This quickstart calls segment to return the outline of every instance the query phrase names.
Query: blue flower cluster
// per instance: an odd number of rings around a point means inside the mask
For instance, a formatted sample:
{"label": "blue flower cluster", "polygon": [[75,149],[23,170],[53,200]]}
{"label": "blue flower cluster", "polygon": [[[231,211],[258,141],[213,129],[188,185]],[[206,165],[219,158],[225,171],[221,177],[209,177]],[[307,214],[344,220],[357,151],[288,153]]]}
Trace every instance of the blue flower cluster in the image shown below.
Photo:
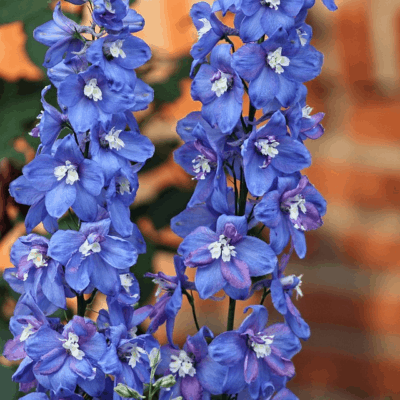
{"label": "blue flower cluster", "polygon": [[[292,301],[293,292],[301,295],[301,276],[285,275],[285,269],[294,250],[301,259],[306,255],[305,232],[321,227],[327,203],[301,171],[311,165],[311,156],[304,143],[325,133],[321,125],[323,113],[313,114],[306,102],[307,90],[303,83],[317,77],[322,67],[323,55],[310,45],[313,30],[304,21],[315,0],[215,0],[212,6],[202,1],[191,8],[191,16],[198,33],[198,42],[192,47],[192,98],[202,103],[201,112],[193,112],[177,123],[177,131],[185,144],[175,151],[175,160],[198,182],[186,209],[170,221],[173,231],[183,239],[174,260],[176,275],[146,273],[158,286],[156,304],[138,308],[139,285],[130,268],[146,250],[144,240],[128,211],[138,188],[137,173],[155,150],[151,142],[141,134],[132,112],[145,109],[153,98],[153,90],[136,76],[135,69],[149,60],[151,53],[147,43],[131,34],[143,29],[144,19],[129,7],[129,0],[68,0],[73,4],[90,6],[93,24],[81,27],[63,15],[58,2],[52,20],[35,29],[34,38],[48,47],[44,64],[57,93],[59,110],[44,100],[50,86],[42,91],[43,114],[31,134],[41,140],[36,158],[23,168],[23,173],[9,188],[16,201],[30,206],[25,222],[28,235],[18,239],[11,250],[12,267],[3,274],[13,289],[21,294],[9,326],[14,338],[6,343],[3,354],[10,360],[23,360],[12,378],[26,394],[25,400],[62,400],[141,398],[168,400],[207,400],[221,395],[224,400],[298,399],[285,385],[296,374],[291,358],[301,350],[300,339],[307,340],[311,332]],[[227,331],[215,337],[209,328],[198,325],[193,292],[202,299],[223,300],[216,295],[222,290],[230,298]],[[184,296],[189,300],[198,333],[188,336],[181,350],[173,341],[174,324]],[[260,304],[247,307],[252,311],[234,331],[235,301],[248,299],[257,292],[262,293]],[[96,323],[84,316],[98,290],[106,295],[108,310],[100,310]],[[66,298],[77,298],[78,314],[65,323],[51,316],[58,308],[66,309]],[[268,325],[268,313],[263,303],[268,293],[285,322]],[[165,323],[169,343],[161,347],[152,335]],[[75,227],[67,230],[58,229],[58,220],[68,213]],[[215,14],[235,13],[233,28],[225,25]],[[30,231],[41,223],[52,236],[48,239]],[[148,331],[141,335],[137,327],[149,317]],[[194,283],[185,274],[186,268],[197,268]],[[269,229],[269,245],[260,236],[265,226]],[[337,8],[333,1],[323,1],[330,10]],[[234,44],[239,39],[244,43],[236,51]],[[248,113],[242,110],[249,103]]]}

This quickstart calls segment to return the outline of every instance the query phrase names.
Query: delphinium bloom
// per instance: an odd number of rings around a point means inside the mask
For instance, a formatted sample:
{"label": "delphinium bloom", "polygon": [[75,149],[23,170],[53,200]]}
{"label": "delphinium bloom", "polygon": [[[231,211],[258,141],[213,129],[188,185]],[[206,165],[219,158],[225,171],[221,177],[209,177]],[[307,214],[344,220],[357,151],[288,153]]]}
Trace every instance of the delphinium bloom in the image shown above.
{"label": "delphinium bloom", "polygon": [[166,345],[161,348],[161,361],[157,369],[157,374],[161,374],[165,375],[174,374],[177,383],[170,389],[162,389],[160,395],[160,400],[168,400],[182,395],[183,400],[197,400],[210,399],[210,394],[220,394],[227,384],[226,377],[228,369],[212,360],[208,354],[208,346],[206,338],[212,338],[213,334],[207,327],[203,327],[193,336],[188,336],[182,350]]}
{"label": "delphinium bloom", "polygon": [[[266,327],[268,319],[268,313],[264,306],[250,306],[253,311],[242,323],[238,329],[234,331],[225,332],[215,338],[209,346],[209,353],[212,359],[227,367],[235,367],[243,371],[245,383],[249,386],[248,390],[251,398],[257,400],[271,395],[275,390],[280,389],[278,383],[294,376],[294,367],[291,358],[301,350],[300,341],[287,325],[281,324],[276,324]],[[278,382],[274,385],[274,380]],[[249,307],[244,310],[247,311]]]}
{"label": "delphinium bloom", "polygon": [[257,238],[247,235],[248,226],[245,217],[223,215],[218,218],[215,232],[205,227],[199,227],[186,237],[179,247],[177,252],[183,256],[185,265],[193,268],[197,268],[195,280],[195,284],[201,298],[205,299],[210,297],[222,289],[233,299],[246,299],[251,283],[251,277],[264,275],[272,272],[276,265],[277,259],[275,254],[268,244]]}
{"label": "delphinium bloom", "polygon": [[202,115],[207,122],[213,127],[218,126],[223,133],[227,133],[233,129],[240,118],[242,107],[244,89],[242,81],[235,70],[232,66],[232,56],[230,52],[231,48],[230,44],[222,44],[214,48],[211,53],[210,60],[210,64],[202,64],[193,81],[191,89],[192,99],[202,101]]}
{"label": "delphinium bloom", "polygon": [[104,177],[102,172],[98,165],[93,161],[84,158],[72,135],[68,135],[61,141],[56,150],[54,156],[46,154],[40,154],[36,158],[23,168],[24,176],[40,191],[45,193],[45,204],[47,212],[53,217],[60,218],[71,206],[80,219],[87,221],[94,220],[97,214],[97,204],[95,196],[99,195],[104,183]]}
{"label": "delphinium bloom", "polygon": [[283,115],[280,111],[276,111],[266,125],[258,129],[254,129],[247,140],[243,144],[242,149],[244,172],[249,190],[254,196],[263,196],[270,188],[275,178],[280,175],[293,173],[310,166],[311,162],[311,155],[304,145],[290,136],[287,132],[286,121]]}
{"label": "delphinium bloom", "polygon": [[305,46],[297,45],[288,40],[288,34],[283,28],[279,28],[275,33],[266,40],[260,44],[250,43],[243,46],[236,51],[233,55],[233,67],[241,77],[250,83],[249,88],[249,96],[252,104],[257,108],[262,108],[268,105],[272,100],[276,99],[285,107],[291,106],[296,98],[296,94],[303,82],[306,82],[316,77],[320,72],[323,59],[323,55],[310,45]]}
{"label": "delphinium bloom", "polygon": [[300,258],[304,258],[306,251],[305,231],[316,229],[323,224],[321,217],[326,213],[326,201],[308,180],[306,176],[300,177],[298,173],[291,176],[277,178],[276,187],[265,195],[256,207],[254,212],[257,219],[270,228],[270,242],[271,246],[277,254],[280,254],[291,238],[296,252]]}
{"label": "delphinium bloom", "polygon": [[118,270],[123,270],[136,263],[137,257],[137,251],[131,243],[122,239],[108,234],[111,222],[110,218],[99,221],[91,223],[82,223],[79,231],[66,230],[68,231],[59,230],[55,233],[50,240],[49,255],[65,266],[65,275],[67,283],[77,292],[82,293],[90,283],[107,295],[114,295],[119,291],[121,284]]}

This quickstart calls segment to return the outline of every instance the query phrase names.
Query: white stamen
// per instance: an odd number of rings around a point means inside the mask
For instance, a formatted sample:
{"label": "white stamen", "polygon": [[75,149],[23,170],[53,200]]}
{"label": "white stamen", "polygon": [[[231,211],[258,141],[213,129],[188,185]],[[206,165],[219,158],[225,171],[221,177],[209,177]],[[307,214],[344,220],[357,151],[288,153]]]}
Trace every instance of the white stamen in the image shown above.
{"label": "white stamen", "polygon": [[78,345],[79,337],[74,333],[69,331],[68,335],[68,339],[58,339],[64,342],[62,346],[67,350],[68,350],[71,355],[77,359],[81,361],[85,354],[82,350],[79,350],[79,343]]}
{"label": "white stamen", "polygon": [[273,139],[260,139],[255,142],[255,146],[260,150],[261,154],[273,158],[280,152],[275,148],[278,147],[280,143],[277,141]]}
{"label": "white stamen", "polygon": [[104,138],[108,143],[110,149],[116,149],[117,151],[124,147],[125,147],[125,143],[119,138],[119,136],[122,131],[123,130],[115,130],[115,127],[113,127],[108,134],[104,136]]}
{"label": "white stamen", "polygon": [[77,172],[77,167],[67,160],[64,166],[59,166],[54,169],[54,174],[59,182],[61,180],[67,175],[66,182],[67,184],[72,185],[78,180],[79,180],[79,176]]}
{"label": "white stamen", "polygon": [[210,160],[209,160],[203,155],[199,155],[194,159],[192,160],[193,166],[193,170],[195,174],[201,174],[191,179],[197,179],[204,180],[206,176],[206,174],[211,172]]}
{"label": "white stamen", "polygon": [[37,268],[43,267],[48,265],[46,258],[44,258],[42,254],[39,250],[35,249],[31,249],[27,259],[28,261],[32,260],[36,267]]}
{"label": "white stamen", "polygon": [[198,40],[206,33],[210,31],[212,27],[211,26],[210,22],[206,18],[202,18],[198,20],[201,21],[203,23],[203,27],[198,30]]}
{"label": "white stamen", "polygon": [[133,368],[135,368],[137,363],[140,359],[142,354],[146,354],[146,351],[142,348],[134,344],[131,350],[131,357],[130,355],[128,364]]}
{"label": "white stamen", "polygon": [[264,342],[265,343],[261,344],[251,341],[251,345],[253,349],[256,354],[257,358],[263,358],[270,355],[271,353],[271,348],[270,346],[273,342],[274,335],[268,336],[267,335],[263,335],[263,336],[258,337],[264,341]]}
{"label": "white stamen", "polygon": [[276,73],[280,74],[284,72],[284,70],[281,66],[289,66],[290,62],[289,58],[281,55],[282,49],[282,47],[277,48],[274,52],[269,52],[267,56],[267,61],[270,66]]}
{"label": "white stamen", "polygon": [[138,329],[137,326],[133,326],[129,331],[129,335],[133,338],[137,337],[136,332],[137,334]]}
{"label": "white stamen", "polygon": [[219,97],[223,95],[229,88],[229,84],[228,75],[224,73],[221,71],[219,71],[221,75],[221,77],[213,82],[211,89],[211,90],[215,92],[217,97]]}
{"label": "white stamen", "polygon": [[302,280],[301,280],[303,276],[303,274],[302,274],[298,276],[299,282],[295,289],[296,291],[296,299],[297,301],[299,297],[303,297],[303,293],[301,289]]}
{"label": "white stamen", "polygon": [[20,338],[20,342],[21,342],[25,341],[28,337],[35,333],[33,330],[34,327],[29,323],[28,324],[24,329],[21,334]]}
{"label": "white stamen", "polygon": [[[280,282],[282,285],[283,286],[292,286],[296,277],[295,275],[288,275],[290,276],[285,276],[281,278],[280,277]],[[296,292],[296,299],[297,301],[298,297],[303,297],[303,293],[300,287],[302,283],[301,279],[303,276],[303,274],[302,274],[297,277],[299,281],[295,288]]]}
{"label": "white stamen", "polygon": [[169,368],[172,373],[174,373],[178,372],[179,377],[184,377],[188,375],[192,377],[196,374],[196,370],[193,366],[193,362],[192,360],[187,354],[184,350],[180,350],[179,356],[173,355],[171,356],[171,360],[174,360],[169,364]]}
{"label": "white stamen", "polygon": [[211,253],[213,259],[218,259],[222,254],[222,259],[224,262],[228,262],[232,259],[230,258],[236,256],[235,246],[229,245],[229,243],[231,239],[226,237],[225,235],[220,235],[219,240],[210,244],[208,247]]}
{"label": "white stamen", "polygon": [[97,78],[93,78],[85,85],[84,89],[84,93],[88,98],[94,100],[96,103],[98,100],[102,100],[102,93],[101,89],[97,86]]}
{"label": "white stamen", "polygon": [[305,205],[306,201],[303,196],[302,196],[298,194],[295,196],[287,199],[285,202],[290,204],[289,213],[289,218],[292,220],[297,220],[299,216],[299,208],[305,214],[307,210],[306,209]]}
{"label": "white stamen", "polygon": [[125,52],[122,49],[122,47],[124,40],[118,40],[114,42],[113,42],[111,46],[110,47],[110,52],[113,57],[116,58],[120,57],[124,59],[126,56]]}
{"label": "white stamen", "polygon": [[98,242],[94,242],[90,244],[89,243],[87,239],[86,239],[84,243],[80,246],[79,250],[83,255],[85,257],[89,256],[92,253],[97,253],[101,251],[101,247],[99,243]]}
{"label": "white stamen", "polygon": [[130,183],[128,179],[124,177],[121,176],[116,179],[117,188],[117,192],[122,195],[125,193],[126,193],[130,194],[131,192]]}
{"label": "white stamen", "polygon": [[302,108],[302,117],[304,118],[308,118],[308,119],[312,117],[310,115],[313,109],[312,107],[306,105],[306,106]]}
{"label": "white stamen", "polygon": [[301,46],[305,46],[307,44],[307,40],[306,37],[308,36],[306,32],[305,32],[300,29],[296,29],[296,32],[299,38],[301,45]]}
{"label": "white stamen", "polygon": [[155,297],[157,297],[163,292],[161,291],[165,291],[168,289],[167,284],[163,279],[156,277],[158,278],[155,278],[151,281],[155,284],[158,285],[155,295]]}
{"label": "white stamen", "polygon": [[280,5],[280,0],[261,0],[260,3],[262,5],[266,5],[270,8],[275,8],[273,9],[278,10],[278,5]]}
{"label": "white stamen", "polygon": [[131,274],[128,273],[119,275],[120,276],[121,286],[125,289],[128,294],[130,293],[130,287],[133,285],[134,281],[134,280]]}

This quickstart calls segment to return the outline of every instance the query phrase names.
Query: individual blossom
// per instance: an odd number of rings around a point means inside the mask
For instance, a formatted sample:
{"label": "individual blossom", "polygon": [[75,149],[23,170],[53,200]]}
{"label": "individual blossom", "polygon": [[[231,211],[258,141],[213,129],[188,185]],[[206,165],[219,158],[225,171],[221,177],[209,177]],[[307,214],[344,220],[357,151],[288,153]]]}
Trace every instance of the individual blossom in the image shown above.
{"label": "individual blossom", "polygon": [[26,177],[22,175],[15,180],[10,185],[10,193],[17,203],[27,205],[31,206],[30,207],[25,219],[25,226],[28,234],[42,221],[43,225],[47,232],[54,233],[58,228],[57,218],[50,216],[45,205],[46,192],[41,191],[35,183],[29,181]]}
{"label": "individual blossom", "polygon": [[201,113],[205,120],[213,127],[217,127],[225,134],[233,130],[241,115],[244,89],[242,81],[235,70],[232,65],[231,45],[227,44],[223,44],[214,48],[211,53],[210,60],[210,64],[202,64],[192,83],[191,90],[192,99],[201,101],[203,105]]}
{"label": "individual blossom", "polygon": [[200,227],[187,236],[178,248],[178,254],[182,255],[186,266],[196,268],[195,284],[201,298],[207,299],[222,289],[233,299],[246,299],[251,283],[251,277],[262,276],[272,272],[276,265],[277,259],[275,254],[268,244],[257,238],[247,235],[248,226],[245,216],[231,216],[223,215],[218,218],[215,232],[206,227]]}
{"label": "individual blossom", "polygon": [[288,177],[283,177],[277,178],[276,187],[272,190],[264,195],[260,203],[256,205],[254,213],[257,220],[258,220],[270,228],[270,244],[276,253],[280,254],[289,241],[290,236],[297,254],[300,258],[304,258],[306,251],[306,244],[304,232],[316,229],[322,225],[322,217],[326,212],[326,201],[316,189],[309,182],[307,177],[299,174],[295,174]]}
{"label": "individual blossom", "polygon": [[223,168],[223,162],[221,154],[223,145],[222,140],[214,141],[209,136],[201,124],[197,123],[193,130],[185,131],[182,135],[180,129],[178,132],[186,143],[174,152],[174,158],[176,162],[198,181],[192,197],[188,204],[190,206],[205,201],[217,191],[223,194],[226,189],[226,180]]}
{"label": "individual blossom", "polygon": [[265,34],[271,36],[277,29],[281,27],[287,30],[293,26],[295,21],[295,18],[303,6],[304,0],[246,0],[242,0],[240,7],[240,10],[244,13],[245,17],[242,21],[240,27],[240,36],[244,42],[249,42],[256,41]]}
{"label": "individual blossom", "polygon": [[188,336],[182,350],[166,345],[161,348],[161,361],[157,369],[156,373],[166,376],[171,374],[176,378],[176,383],[172,388],[166,389],[162,389],[160,393],[160,400],[168,400],[176,397],[181,396],[183,400],[198,400],[209,399],[211,394],[221,394],[226,384],[225,379],[228,369],[213,361],[208,354],[208,345],[206,339],[214,336],[210,330],[206,327],[202,327],[194,336]]}
{"label": "individual blossom", "polygon": [[65,60],[67,62],[74,56],[74,52],[79,52],[84,46],[83,39],[80,33],[84,32],[85,27],[79,25],[62,14],[60,2],[58,2],[54,8],[53,19],[38,27],[34,30],[33,35],[38,42],[50,47],[46,53],[45,57],[45,61],[43,65],[47,68],[51,68],[63,60],[65,54],[66,55]]}
{"label": "individual blossom", "polygon": [[91,284],[104,293],[108,295],[114,295],[120,291],[121,282],[118,271],[125,270],[137,262],[137,251],[131,243],[118,237],[109,235],[111,219],[105,219],[100,221],[91,223],[82,223],[79,231],[57,231],[51,238],[48,254],[65,266],[65,277],[68,284],[76,291],[81,293]]}
{"label": "individual blossom", "polygon": [[35,363],[33,371],[39,383],[47,389],[54,391],[56,395],[63,396],[73,395],[77,384],[87,393],[92,396],[99,396],[104,388],[104,375],[98,367],[98,362],[106,350],[106,342],[104,337],[96,331],[95,323],[86,318],[76,316],[66,325],[61,334],[49,327],[43,327],[33,336],[26,341],[26,352]]}
{"label": "individual blossom", "polygon": [[255,196],[262,196],[268,191],[276,177],[285,174],[290,174],[298,171],[311,165],[311,155],[304,145],[290,136],[287,132],[286,121],[283,115],[280,111],[276,111],[266,125],[258,129],[254,129],[242,146],[243,166],[246,183],[251,194]]}
{"label": "individual blossom", "polygon": [[35,299],[39,291],[43,292],[44,296],[52,303],[59,308],[66,308],[66,292],[64,286],[64,274],[61,265],[55,260],[48,256],[49,239],[35,234],[20,237],[14,244],[11,249],[10,258],[15,267],[8,270],[5,279],[12,273],[23,284],[25,293],[31,293]]}
{"label": "individual blossom", "polygon": [[285,317],[286,322],[296,336],[306,341],[310,336],[310,329],[308,325],[301,316],[300,313],[293,303],[292,298],[295,291],[296,293],[296,298],[304,296],[301,289],[302,279],[301,281],[302,275],[298,276],[292,275],[284,275],[284,272],[291,255],[293,249],[292,247],[290,253],[282,255],[278,269],[273,271],[273,275],[272,279],[267,279],[259,281],[253,286],[253,290],[258,290],[264,288],[269,288],[271,292],[272,302],[276,310]]}
{"label": "individual blossom", "polygon": [[99,123],[90,131],[90,139],[91,137],[89,148],[92,159],[98,163],[104,174],[107,185],[120,168],[129,168],[130,162],[143,163],[154,154],[154,146],[148,138],[140,134],[139,129],[133,127],[127,132],[125,128],[127,121],[124,115],[118,114],[113,116],[112,120],[104,126]]}
{"label": "individual blossom", "polygon": [[191,7],[190,15],[197,31],[198,40],[192,47],[190,53],[195,60],[199,60],[202,59],[209,54],[216,44],[226,35],[238,35],[238,31],[225,25],[220,21],[218,19],[212,11],[210,5],[205,2],[198,2]]}
{"label": "individual blossom", "polygon": [[323,59],[323,55],[310,45],[302,46],[289,40],[288,34],[283,28],[279,28],[276,32],[265,41],[260,44],[250,43],[243,46],[233,54],[233,67],[238,74],[244,79],[250,83],[249,88],[249,96],[252,104],[257,108],[261,108],[265,107],[276,98],[284,108],[291,106],[296,98],[297,91],[299,90],[303,83],[315,78],[320,72]]}
{"label": "individual blossom", "polygon": [[176,273],[176,276],[169,276],[160,271],[156,274],[146,272],[145,277],[153,278],[153,282],[158,285],[156,293],[157,301],[150,315],[149,316],[151,320],[147,332],[152,333],[156,332],[161,325],[166,323],[167,338],[171,346],[175,346],[172,338],[175,319],[182,305],[182,291],[185,290],[197,290],[196,289],[193,283],[188,281],[188,277],[184,274],[186,268],[180,256],[174,256],[174,265]]}
{"label": "individual blossom", "polygon": [[98,25],[107,29],[111,33],[116,33],[122,30],[123,26],[123,19],[128,15],[129,5],[128,1],[122,0],[93,0],[93,7],[94,9],[92,15],[93,21]]}
{"label": "individual blossom", "polygon": [[[99,364],[105,373],[114,375],[114,387],[121,383],[130,387],[142,394],[145,383],[149,383],[151,369],[149,356],[153,349],[159,349],[159,344],[151,335],[147,334],[133,337],[129,335],[126,327],[123,323],[119,325],[110,327],[110,331],[109,344],[106,351],[101,359]],[[119,395],[115,394],[113,399],[120,399]]]}
{"label": "individual blossom", "polygon": [[56,218],[60,218],[71,206],[81,220],[87,221],[94,220],[97,214],[97,204],[95,196],[99,195],[104,183],[104,176],[97,163],[89,159],[85,159],[81,151],[77,145],[72,135],[67,135],[59,144],[53,156],[46,154],[39,154],[36,158],[23,168],[23,174],[35,187],[38,191],[45,192],[45,207],[50,216]]}
{"label": "individual blossom", "polygon": [[212,359],[222,365],[239,369],[243,374],[245,382],[249,385],[248,391],[252,399],[256,400],[271,396],[275,389],[274,380],[284,380],[292,378],[295,372],[293,364],[290,360],[301,348],[300,342],[287,325],[281,324],[276,324],[267,327],[268,313],[264,306],[251,306],[246,308],[244,312],[251,308],[252,312],[242,323],[237,330],[225,332],[216,337],[209,346],[209,353]]}
{"label": "individual blossom", "polygon": [[59,103],[67,108],[68,118],[73,128],[77,132],[84,132],[90,129],[99,121],[106,123],[110,121],[113,114],[119,113],[131,108],[135,105],[135,96],[132,90],[132,86],[126,85],[118,91],[112,90],[102,70],[97,66],[92,65],[85,72],[70,75],[59,85],[58,96]]}
{"label": "individual blossom", "polygon": [[133,69],[138,68],[149,60],[151,56],[151,51],[148,45],[141,39],[130,35],[127,27],[124,31],[117,35],[108,35],[93,42],[86,53],[87,58],[89,62],[100,67],[108,81],[112,90],[120,91],[124,85],[128,85],[134,88],[136,83],[136,75]]}

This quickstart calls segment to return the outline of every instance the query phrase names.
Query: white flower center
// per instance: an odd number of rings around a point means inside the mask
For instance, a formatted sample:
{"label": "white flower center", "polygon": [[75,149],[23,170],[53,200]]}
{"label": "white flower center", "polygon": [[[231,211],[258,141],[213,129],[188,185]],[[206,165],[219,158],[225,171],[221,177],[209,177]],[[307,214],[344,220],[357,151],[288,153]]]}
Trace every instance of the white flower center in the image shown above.
{"label": "white flower center", "polygon": [[208,19],[204,18],[202,18],[198,20],[201,21],[203,23],[203,27],[198,30],[198,39],[202,39],[200,38],[206,33],[210,31],[212,27]]}
{"label": "white flower center", "polygon": [[133,326],[129,331],[129,335],[133,338],[137,337],[136,332],[137,334],[138,329],[137,326]]}
{"label": "white flower center", "polygon": [[151,281],[155,284],[158,285],[155,295],[157,298],[163,291],[167,291],[168,289],[167,282],[162,279],[157,277],[158,278],[155,278]]}
{"label": "white flower center", "polygon": [[211,172],[210,160],[208,159],[203,155],[199,155],[194,159],[192,160],[194,173],[196,173],[196,177],[191,179],[205,180],[206,174]]}
{"label": "white flower center", "polygon": [[29,323],[28,324],[24,329],[21,334],[20,338],[20,342],[21,342],[25,341],[28,337],[35,333],[33,330],[34,327]]}
{"label": "white flower center", "polygon": [[[283,286],[292,286],[296,277],[295,275],[288,275],[290,276],[285,276],[279,279],[282,285]],[[295,288],[296,292],[296,299],[297,301],[298,297],[303,297],[303,293],[301,289],[302,280],[303,274],[302,274],[297,277],[299,281]]]}
{"label": "white flower center", "polygon": [[297,194],[296,196],[288,198],[288,199],[284,201],[283,205],[281,207],[282,211],[289,212],[289,217],[294,223],[294,227],[301,230],[305,231],[306,230],[304,226],[297,223],[299,216],[299,208],[305,214],[307,211],[305,204],[307,202],[301,194]]}
{"label": "white flower center", "polygon": [[268,156],[272,158],[274,158],[279,152],[277,149],[280,143],[274,139],[260,139],[255,142],[255,145],[263,155]]}
{"label": "white flower center", "polygon": [[290,62],[289,58],[281,55],[282,49],[282,47],[280,47],[273,52],[269,52],[267,56],[267,61],[269,65],[276,73],[280,74],[284,72],[283,66],[289,66]]}
{"label": "white flower center", "polygon": [[261,5],[266,5],[270,8],[275,8],[273,9],[278,10],[278,5],[280,5],[280,0],[260,0]]}
{"label": "white flower center", "polygon": [[84,93],[88,98],[94,100],[96,103],[98,100],[102,100],[102,93],[101,89],[97,86],[97,78],[93,78],[85,85],[84,89]]}
{"label": "white flower center", "polygon": [[261,336],[259,336],[259,339],[262,339],[264,343],[260,344],[253,341],[251,341],[251,345],[253,349],[256,354],[257,358],[263,358],[270,355],[271,353],[271,348],[270,346],[273,342],[274,335],[269,336],[265,335]]}
{"label": "white flower center", "polygon": [[113,10],[112,7],[111,2],[109,0],[105,0],[104,2],[106,10],[109,12],[114,14],[115,12],[114,8]]}
{"label": "white flower center", "polygon": [[74,333],[69,331],[68,335],[68,339],[58,339],[64,342],[62,346],[74,357],[79,360],[83,360],[82,359],[85,355],[85,353],[81,350],[79,350],[79,343],[78,345],[79,337]]}
{"label": "white flower center", "polygon": [[124,40],[118,40],[114,42],[113,42],[111,46],[110,47],[110,52],[113,57],[116,58],[120,57],[124,59],[126,56],[125,52],[122,49],[122,47]]}
{"label": "white flower center", "polygon": [[101,247],[99,243],[98,242],[94,242],[90,244],[87,239],[86,239],[84,243],[80,246],[79,251],[84,255],[82,256],[86,257],[93,253],[98,253],[101,251]]}
{"label": "white flower center", "polygon": [[104,141],[105,139],[108,143],[110,149],[116,149],[117,151],[124,147],[125,147],[125,143],[119,138],[119,136],[122,131],[123,130],[115,130],[115,127],[113,127],[108,134],[104,136]]}
{"label": "white flower center", "polygon": [[48,265],[46,256],[45,258],[39,250],[35,249],[31,249],[27,259],[28,261],[32,260],[37,269],[38,268],[43,267]]}
{"label": "white flower center", "polygon": [[232,259],[230,258],[236,256],[235,246],[230,245],[229,242],[232,240],[224,235],[220,235],[219,240],[210,244],[208,247],[211,253],[213,259],[218,259],[222,254],[222,259],[224,262],[228,262]]}
{"label": "white flower center", "polygon": [[216,96],[219,97],[223,95],[229,88],[229,76],[221,71],[219,71],[219,72],[221,76],[220,78],[215,80],[212,85],[211,90],[215,92]]}
{"label": "white flower center", "polygon": [[67,184],[72,185],[78,180],[79,180],[79,176],[77,172],[77,167],[67,160],[65,163],[65,165],[59,166],[54,169],[54,174],[59,182],[61,180],[67,175],[66,182]]}
{"label": "white flower center", "polygon": [[125,193],[126,193],[130,194],[131,192],[130,183],[128,179],[124,177],[121,176],[116,179],[117,191],[118,193],[122,195]]}
{"label": "white flower center", "polygon": [[299,38],[301,45],[301,46],[305,46],[307,44],[307,40],[306,37],[308,36],[306,32],[305,32],[300,29],[296,29],[296,32]]}
{"label": "white flower center", "polygon": [[172,373],[174,373],[178,372],[179,377],[184,377],[188,375],[192,377],[196,374],[196,370],[193,366],[193,362],[192,360],[187,354],[184,350],[180,350],[179,356],[173,355],[171,356],[171,360],[174,360],[169,364],[169,368]]}
{"label": "white flower center", "polygon": [[129,293],[131,285],[132,286],[134,282],[134,281],[133,277],[128,273],[125,274],[121,274],[120,276],[119,274],[122,287],[126,290],[127,293]]}
{"label": "white flower center", "polygon": [[135,368],[137,363],[140,359],[142,354],[146,354],[146,351],[142,348],[134,344],[131,350],[131,355],[129,356],[129,360],[128,364],[133,368]]}
{"label": "white flower center", "polygon": [[313,109],[312,107],[306,105],[306,106],[302,108],[302,117],[304,118],[308,118],[308,119],[312,117],[310,115]]}

